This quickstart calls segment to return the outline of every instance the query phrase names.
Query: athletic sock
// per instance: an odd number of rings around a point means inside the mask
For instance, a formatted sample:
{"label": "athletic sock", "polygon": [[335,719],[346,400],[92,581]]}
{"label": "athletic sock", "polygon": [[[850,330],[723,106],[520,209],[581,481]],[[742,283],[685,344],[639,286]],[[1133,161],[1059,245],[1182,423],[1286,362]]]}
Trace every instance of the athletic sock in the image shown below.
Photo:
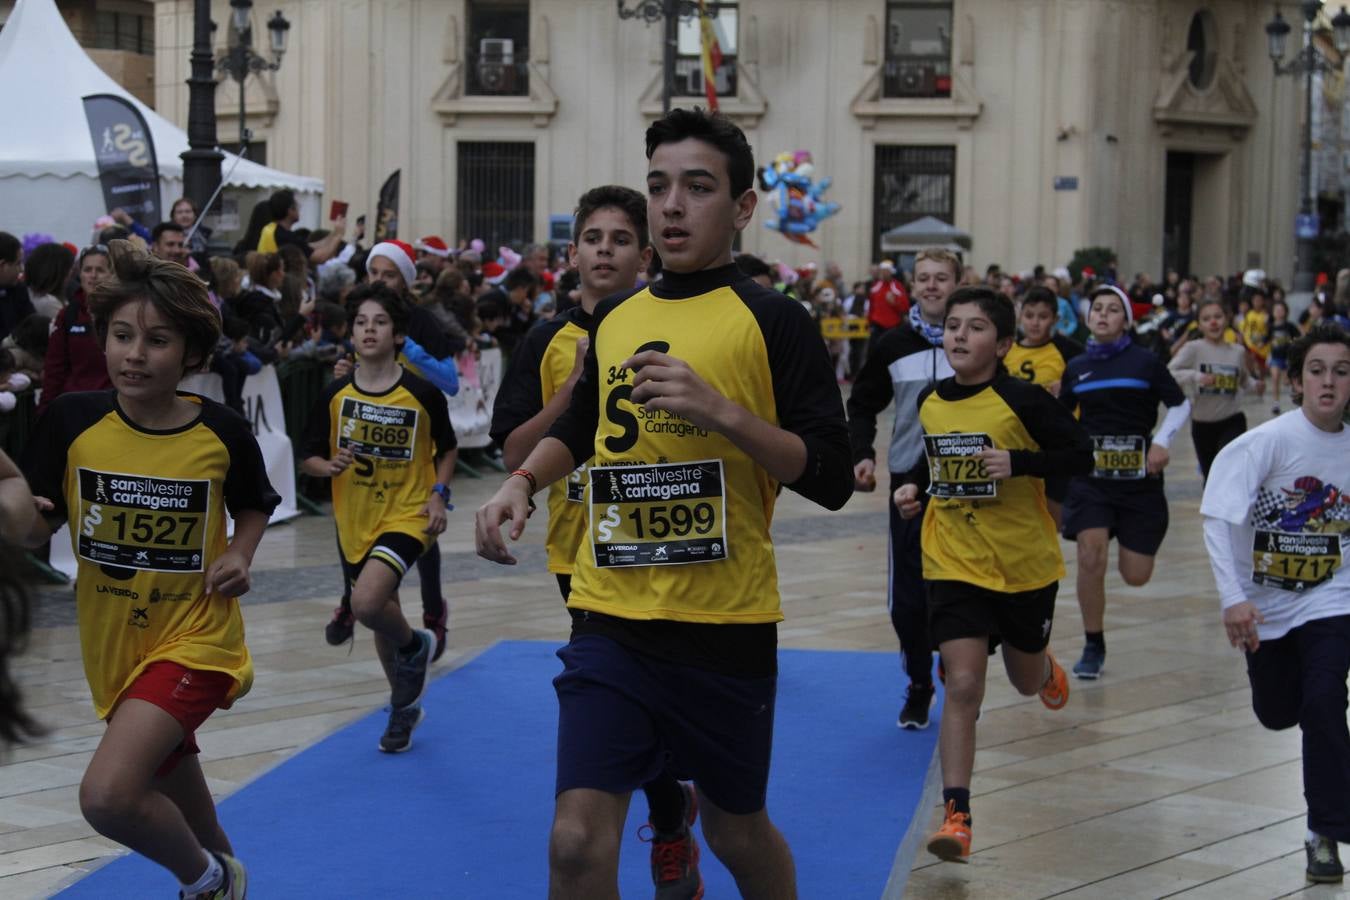
{"label": "athletic sock", "polygon": [[649,804],[649,821],[656,832],[660,834],[671,834],[683,831],[687,822],[685,806],[685,790],[678,780],[667,772],[663,772],[656,778],[642,786],[643,791]]}
{"label": "athletic sock", "polygon": [[222,884],[224,876],[224,870],[217,858],[209,852],[205,852],[207,859],[207,867],[203,874],[193,883],[181,885],[183,896],[187,898],[191,898],[216,888]]}
{"label": "athletic sock", "polygon": [[949,802],[953,803],[955,812],[964,813],[969,816],[971,812],[970,807],[970,790],[967,788],[948,788],[944,787],[942,793],[944,806]]}
{"label": "athletic sock", "polygon": [[1104,636],[1104,632],[1085,632],[1085,637],[1088,644],[1093,645],[1104,651],[1106,648]]}
{"label": "athletic sock", "polygon": [[398,651],[400,655],[407,656],[411,656],[417,653],[420,649],[422,645],[421,639],[418,632],[414,629],[410,643],[400,647]]}

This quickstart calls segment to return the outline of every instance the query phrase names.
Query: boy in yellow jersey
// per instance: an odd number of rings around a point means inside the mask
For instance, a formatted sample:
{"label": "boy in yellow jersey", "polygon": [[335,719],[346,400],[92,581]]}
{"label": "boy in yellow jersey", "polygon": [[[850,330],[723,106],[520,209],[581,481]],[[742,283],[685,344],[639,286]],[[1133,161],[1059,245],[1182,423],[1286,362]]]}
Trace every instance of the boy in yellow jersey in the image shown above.
{"label": "boy in yellow jersey", "polygon": [[[123,240],[110,246],[113,275],[88,298],[97,334],[103,339],[113,390],[64,394],[46,410],[26,451],[24,468],[43,516],[24,541],[30,546],[45,544],[59,521],[68,520],[78,568],[77,607],[83,661],[96,712],[108,724],[79,787],[81,812],[97,831],[167,868],[179,879],[183,898],[244,898],[247,877],[221,827],[197,755],[195,732],[216,708],[227,708],[252,685],[253,670],[237,598],[249,590],[249,565],[279,497],[269,484],[261,454],[247,422],[223,405],[175,390],[183,374],[200,369],[213,351],[220,332],[219,317],[202,283],[179,264],[152,258]],[[227,542],[225,512],[235,519],[235,537]]]}
{"label": "boy in yellow jersey", "polygon": [[[652,256],[646,221],[646,198],[630,188],[612,185],[595,188],[582,195],[575,211],[569,261],[579,274],[580,304],[529,331],[514,352],[494,405],[491,437],[503,449],[503,462],[511,469],[519,466],[570,402],[573,390],[582,372],[594,310],[601,300],[618,292],[631,292]],[[702,884],[698,866],[699,849],[691,829],[698,813],[693,787],[683,786],[664,767],[654,780],[643,785],[649,808],[651,870],[659,897],[695,896]],[[586,532],[586,469],[584,465],[548,488],[548,569],[555,574],[564,600],[569,596],[574,560]]]}
{"label": "boy in yellow jersey", "polygon": [[[1057,398],[1060,390],[1060,383],[1067,361],[1084,352],[1084,346],[1054,330],[1058,315],[1058,296],[1047,287],[1036,285],[1029,289],[1023,299],[1020,314],[1021,338],[1014,343],[1004,361],[1005,367],[1013,376],[1043,387]],[[1069,479],[1064,475],[1053,475],[1045,479],[1047,506],[1058,528],[1061,518],[1062,504],[1067,492]]]}
{"label": "boy in yellow jersey", "polygon": [[303,447],[302,471],[312,476],[333,478],[333,508],[343,566],[355,618],[375,632],[376,649],[391,686],[390,717],[379,745],[383,752],[396,753],[410,749],[411,735],[424,716],[420,703],[436,641],[430,630],[411,628],[401,610],[397,590],[402,577],[444,529],[457,447],[444,395],[429,383],[401,367],[396,358],[398,342],[407,326],[407,307],[403,299],[378,283],[358,287],[348,299],[352,341],[360,365],[350,375],[330,382],[310,423]]}
{"label": "boy in yellow jersey", "polygon": [[915,466],[893,498],[902,517],[913,518],[924,508],[918,496],[925,488],[931,499],[924,514],[921,544],[929,597],[930,630],[943,660],[946,692],[939,741],[946,821],[927,843],[929,851],[946,861],[965,861],[971,844],[970,781],[974,762],[976,721],[983,697],[991,639],[998,637],[1010,682],[1023,695],[1038,694],[1047,708],[1061,709],[1068,700],[1068,678],[1047,649],[1059,580],[1065,573],[1054,524],[1047,509],[1042,479],[1053,473],[1087,473],[1092,467],[1092,441],[1067,410],[1046,391],[1010,376],[1001,364],[1014,340],[1015,314],[1010,300],[986,287],[960,288],[948,297],[943,344],[954,374],[921,393],[918,405],[927,458]]}
{"label": "boy in yellow jersey", "polygon": [[500,527],[508,520],[513,541],[524,531],[531,494],[590,460],[587,535],[576,557],[568,605],[574,619],[571,640],[559,653],[565,668],[554,682],[560,704],[555,818],[550,843],[550,897],[616,898],[620,835],[631,793],[666,767],[695,783],[705,838],[748,898],[795,898],[795,874],[790,850],[765,810],[776,683],[776,622],[782,619],[769,526],[779,486],[786,486],[829,508],[840,508],[851,493],[850,451],[839,391],[819,332],[803,308],[745,278],[732,261],[732,239],[749,224],[756,203],[753,154],[740,129],[721,115],[678,108],[647,129],[648,226],[664,267],[659,281],[596,307],[584,369],[568,408],[497,494],[478,511],[476,541],[480,556],[510,565],[514,561]]}

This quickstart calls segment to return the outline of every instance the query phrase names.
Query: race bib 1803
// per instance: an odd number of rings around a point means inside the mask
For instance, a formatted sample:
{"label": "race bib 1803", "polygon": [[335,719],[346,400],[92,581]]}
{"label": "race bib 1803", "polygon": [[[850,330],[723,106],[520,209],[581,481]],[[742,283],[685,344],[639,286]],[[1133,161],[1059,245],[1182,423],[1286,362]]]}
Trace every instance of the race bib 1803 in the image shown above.
{"label": "race bib 1803", "polygon": [[1252,580],[1257,584],[1297,592],[1301,592],[1330,580],[1341,564],[1340,540],[1337,534],[1297,533],[1257,530],[1254,535]]}
{"label": "race bib 1803", "polygon": [[210,495],[210,480],[172,479],[98,471],[82,467],[77,470],[79,494],[77,552],[80,557],[95,564],[167,572],[202,572]]}
{"label": "race bib 1803", "polygon": [[944,433],[924,436],[925,448],[929,465],[930,481],[928,492],[933,497],[950,499],[987,498],[997,496],[997,482],[989,476],[984,462],[976,454],[993,447],[992,439],[985,433]]}
{"label": "race bib 1803", "polygon": [[590,469],[590,534],[597,568],[703,563],[728,558],[722,460],[701,461],[627,466],[605,466]]}
{"label": "race bib 1803", "polygon": [[1146,477],[1146,439],[1139,435],[1093,435],[1094,453],[1094,464],[1093,477],[1116,480],[1138,480]]}
{"label": "race bib 1803", "polygon": [[403,461],[411,460],[416,432],[418,412],[411,408],[373,404],[353,397],[344,397],[340,408],[337,447],[349,449],[356,455]]}

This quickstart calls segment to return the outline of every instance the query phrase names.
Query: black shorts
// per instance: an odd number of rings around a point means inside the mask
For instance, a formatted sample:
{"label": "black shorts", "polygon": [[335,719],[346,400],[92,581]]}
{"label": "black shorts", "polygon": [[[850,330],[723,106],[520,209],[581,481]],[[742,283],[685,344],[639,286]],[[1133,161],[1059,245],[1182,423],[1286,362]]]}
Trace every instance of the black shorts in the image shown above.
{"label": "black shorts", "polygon": [[1125,486],[1090,477],[1073,477],[1063,504],[1062,533],[1066,539],[1074,540],[1080,531],[1093,528],[1106,528],[1122,547],[1147,556],[1155,556],[1168,530],[1169,509],[1160,479],[1148,479]]}
{"label": "black shorts", "polygon": [[409,568],[415,564],[429,546],[430,536],[424,541],[405,532],[384,532],[375,541],[360,562],[352,563],[342,558],[343,573],[349,589],[354,584],[368,560],[377,560],[385,564],[395,572],[397,577],[396,585],[400,583]]}
{"label": "black shorts", "polygon": [[1019,651],[1033,654],[1047,647],[1052,626],[1058,581],[1039,589],[1016,593],[999,592],[963,582],[946,580],[928,582],[928,602],[930,631],[934,644],[962,638],[990,638],[991,653],[995,643],[992,639],[996,637]]}
{"label": "black shorts", "polygon": [[557,652],[565,668],[553,681],[559,702],[556,793],[581,787],[622,794],[634,791],[668,768],[678,779],[693,780],[715,805],[733,814],[751,814],[765,808],[776,693],[776,677],[737,677],[657,659],[631,650],[606,636],[582,633]]}
{"label": "black shorts", "polygon": [[1047,499],[1063,504],[1067,495],[1069,484],[1071,480],[1071,476],[1058,475],[1044,478],[1044,488]]}

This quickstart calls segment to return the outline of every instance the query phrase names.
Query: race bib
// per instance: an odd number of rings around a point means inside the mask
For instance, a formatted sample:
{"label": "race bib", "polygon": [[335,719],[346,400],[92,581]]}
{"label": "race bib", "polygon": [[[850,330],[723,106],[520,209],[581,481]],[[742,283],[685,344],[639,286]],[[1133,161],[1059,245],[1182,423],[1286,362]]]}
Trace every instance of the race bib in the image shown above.
{"label": "race bib", "polygon": [[202,572],[210,489],[210,480],[160,478],[99,471],[80,467],[77,472],[79,494],[77,556],[95,564],[163,572]]}
{"label": "race bib", "polygon": [[1110,436],[1104,435],[1093,435],[1094,465],[1093,477],[1116,480],[1138,480],[1146,477],[1146,439],[1139,435]]}
{"label": "race bib", "polygon": [[349,449],[356,455],[403,461],[411,460],[416,432],[418,412],[411,408],[373,404],[353,397],[344,397],[340,408],[337,445],[339,449]]}
{"label": "race bib", "polygon": [[1202,395],[1236,395],[1239,388],[1239,370],[1236,366],[1202,363],[1199,367],[1200,373],[1211,375],[1214,379],[1214,385],[1200,385],[1197,392]]}
{"label": "race bib", "polygon": [[934,497],[951,499],[997,497],[997,482],[990,478],[985,463],[975,455],[993,447],[992,439],[985,433],[949,433],[923,436],[929,467],[930,481],[927,493]]}
{"label": "race bib", "polygon": [[723,469],[721,460],[646,465],[597,467],[590,470],[589,529],[597,568],[705,563],[727,558]]}
{"label": "race bib", "polygon": [[1258,530],[1254,536],[1252,580],[1257,584],[1295,592],[1301,592],[1330,580],[1341,565],[1340,536],[1333,534],[1292,533]]}
{"label": "race bib", "polygon": [[587,480],[587,466],[583,464],[570,473],[565,482],[566,490],[566,498],[568,502],[584,503]]}

